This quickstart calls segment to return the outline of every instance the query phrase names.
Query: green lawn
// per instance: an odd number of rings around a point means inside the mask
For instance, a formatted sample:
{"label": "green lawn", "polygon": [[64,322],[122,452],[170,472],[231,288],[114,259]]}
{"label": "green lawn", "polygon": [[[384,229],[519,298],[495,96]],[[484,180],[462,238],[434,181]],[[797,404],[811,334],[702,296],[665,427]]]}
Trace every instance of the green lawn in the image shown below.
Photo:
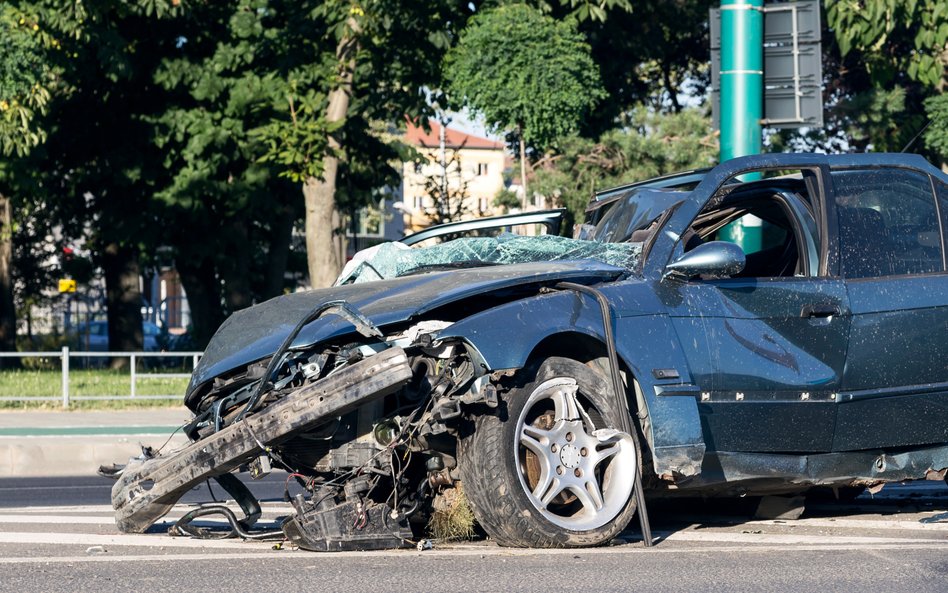
{"label": "green lawn", "polygon": [[[70,406],[79,409],[113,409],[133,407],[163,407],[180,405],[188,382],[187,378],[138,378],[136,382],[136,395],[170,395],[175,397],[166,399],[116,400],[77,400],[72,398],[87,396],[128,396],[130,392],[130,375],[128,371],[102,369],[84,370],[70,370],[69,392],[70,396]],[[61,375],[59,371],[23,369],[0,371],[0,409],[12,409],[61,408]],[[55,397],[58,401],[12,401],[11,397]]]}

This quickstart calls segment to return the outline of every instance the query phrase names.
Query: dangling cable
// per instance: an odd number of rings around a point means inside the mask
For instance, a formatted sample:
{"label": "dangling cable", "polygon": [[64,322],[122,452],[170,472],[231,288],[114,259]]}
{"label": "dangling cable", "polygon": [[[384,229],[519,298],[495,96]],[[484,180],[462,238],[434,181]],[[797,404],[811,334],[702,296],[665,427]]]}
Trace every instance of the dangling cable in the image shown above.
{"label": "dangling cable", "polygon": [[[611,311],[608,300],[599,290],[583,285],[566,282],[561,282],[555,286],[560,289],[573,291],[591,296],[597,301],[600,307],[610,367],[610,371],[615,399],[620,411],[622,429],[632,436],[634,430],[631,423],[631,416],[621,379],[615,342]],[[637,462],[636,466],[634,487],[639,519],[645,547],[652,547],[652,538],[644,494],[641,467]]]}

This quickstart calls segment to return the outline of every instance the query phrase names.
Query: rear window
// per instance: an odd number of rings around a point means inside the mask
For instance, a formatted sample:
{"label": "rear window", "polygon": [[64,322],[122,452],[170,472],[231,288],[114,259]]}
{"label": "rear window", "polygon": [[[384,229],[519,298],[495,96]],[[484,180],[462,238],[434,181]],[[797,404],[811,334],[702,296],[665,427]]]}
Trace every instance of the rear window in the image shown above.
{"label": "rear window", "polygon": [[842,276],[849,278],[858,278],[930,273],[943,271],[941,232],[931,181],[928,175],[915,171],[900,169],[838,170],[832,173],[838,215],[841,267]]}

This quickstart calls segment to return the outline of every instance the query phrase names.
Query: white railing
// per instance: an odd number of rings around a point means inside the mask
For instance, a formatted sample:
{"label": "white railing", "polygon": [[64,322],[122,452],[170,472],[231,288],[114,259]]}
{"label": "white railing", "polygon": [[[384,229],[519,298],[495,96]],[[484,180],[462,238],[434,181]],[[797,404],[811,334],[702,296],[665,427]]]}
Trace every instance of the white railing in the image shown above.
{"label": "white railing", "polygon": [[[160,379],[190,378],[192,373],[143,373],[138,371],[137,362],[142,359],[151,358],[169,358],[190,359],[192,372],[203,354],[199,352],[132,352],[110,351],[72,351],[67,347],[63,347],[61,351],[33,352],[0,352],[0,358],[61,358],[61,394],[57,396],[0,396],[0,401],[62,401],[63,408],[68,408],[71,401],[87,400],[178,399],[183,397],[183,393],[160,395],[138,395],[138,379]],[[96,359],[116,358],[130,358],[129,394],[125,395],[111,394],[74,396],[70,396],[70,360],[76,358]]]}

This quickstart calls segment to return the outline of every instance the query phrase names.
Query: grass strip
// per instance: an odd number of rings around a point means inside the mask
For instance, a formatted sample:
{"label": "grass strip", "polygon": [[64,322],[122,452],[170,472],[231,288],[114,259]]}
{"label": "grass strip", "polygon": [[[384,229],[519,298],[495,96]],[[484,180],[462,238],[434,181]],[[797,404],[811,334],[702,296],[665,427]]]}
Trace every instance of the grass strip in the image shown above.
{"label": "grass strip", "polygon": [[[180,406],[188,382],[188,378],[172,377],[138,377],[136,381],[136,396],[172,396],[167,399],[155,400],[142,399],[104,400],[90,400],[72,399],[87,396],[104,396],[129,397],[131,388],[130,373],[126,370],[94,369],[76,369],[70,371],[69,379],[70,407],[78,409],[117,409]],[[62,379],[59,371],[26,369],[0,371],[0,409],[61,409]],[[56,401],[20,401],[9,399],[16,397],[43,397],[56,398]]]}

